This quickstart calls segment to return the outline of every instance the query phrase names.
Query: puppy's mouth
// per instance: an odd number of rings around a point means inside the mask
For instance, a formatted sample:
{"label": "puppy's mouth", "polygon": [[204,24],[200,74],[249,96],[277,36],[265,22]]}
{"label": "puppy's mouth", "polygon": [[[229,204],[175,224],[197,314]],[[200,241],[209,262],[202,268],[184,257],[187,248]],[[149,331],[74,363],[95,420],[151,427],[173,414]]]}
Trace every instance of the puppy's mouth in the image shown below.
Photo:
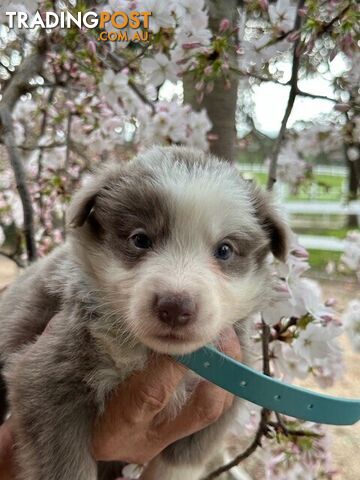
{"label": "puppy's mouth", "polygon": [[169,334],[157,335],[156,334],[156,338],[161,341],[177,344],[175,343],[187,343],[187,339],[177,334],[171,333],[167,333]]}
{"label": "puppy's mouth", "polygon": [[144,344],[145,344],[153,350],[161,353],[178,355],[190,353],[204,346],[206,342],[201,338],[196,337],[193,335],[187,335],[178,333],[170,332],[172,333],[155,334],[147,337],[142,340]]}

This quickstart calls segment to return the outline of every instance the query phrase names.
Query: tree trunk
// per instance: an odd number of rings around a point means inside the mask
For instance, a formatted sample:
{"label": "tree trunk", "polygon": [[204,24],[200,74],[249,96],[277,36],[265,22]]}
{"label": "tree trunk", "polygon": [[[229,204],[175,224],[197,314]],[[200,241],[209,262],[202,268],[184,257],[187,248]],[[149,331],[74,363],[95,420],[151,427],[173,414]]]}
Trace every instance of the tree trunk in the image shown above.
{"label": "tree trunk", "polygon": [[[359,186],[360,180],[359,175],[360,167],[360,163],[359,159],[354,161],[347,159],[348,173],[348,197],[349,201],[358,199],[359,191]],[[358,228],[359,224],[358,215],[348,215],[347,222],[347,226],[350,228]]]}
{"label": "tree trunk", "polygon": [[[205,108],[212,123],[212,129],[210,133],[214,140],[210,141],[210,152],[230,162],[234,161],[234,155],[236,140],[236,114],[238,83],[238,77],[234,74],[231,75],[231,84],[229,88],[225,88],[225,83],[223,78],[217,79],[214,84],[214,90],[210,93],[205,93],[203,100],[199,103],[197,100],[198,93],[194,87],[195,81],[193,75],[189,74],[184,81],[184,98],[185,102],[191,105],[194,110],[198,111]],[[232,29],[236,24],[237,20],[237,12],[236,8],[238,4],[238,0],[208,0],[207,5],[209,12],[209,25],[211,30],[215,33],[219,31],[219,24],[223,18],[229,19],[232,24]],[[230,63],[234,64],[234,59],[230,59]]]}
{"label": "tree trunk", "polygon": [[[344,148],[344,154],[346,163],[348,170],[348,200],[351,201],[357,200],[359,198],[360,188],[360,158],[355,159],[351,160],[349,154],[349,149],[356,150],[359,156],[360,152],[360,144],[357,139],[354,138],[354,134],[355,124],[353,120],[349,120],[347,124],[347,133],[345,137]],[[347,220],[347,227],[350,228],[354,228],[354,229],[359,227],[359,220],[357,215],[348,215]]]}

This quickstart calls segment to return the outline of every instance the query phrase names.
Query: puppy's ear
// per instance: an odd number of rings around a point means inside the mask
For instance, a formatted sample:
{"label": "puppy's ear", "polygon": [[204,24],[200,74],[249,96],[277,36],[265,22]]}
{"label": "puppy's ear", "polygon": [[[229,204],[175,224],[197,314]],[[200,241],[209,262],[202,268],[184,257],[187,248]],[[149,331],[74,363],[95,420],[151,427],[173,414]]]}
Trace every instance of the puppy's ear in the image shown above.
{"label": "puppy's ear", "polygon": [[252,200],[255,210],[256,215],[261,226],[266,233],[270,243],[270,249],[274,256],[281,261],[285,261],[288,253],[290,234],[290,230],[274,205],[274,201],[271,194],[262,190],[256,185],[252,184],[250,188],[252,192]]}
{"label": "puppy's ear", "polygon": [[95,178],[92,178],[89,183],[80,189],[74,196],[69,207],[67,215],[68,219],[68,226],[71,228],[75,228],[83,226],[93,209],[95,204],[97,194],[98,194],[102,186]]}

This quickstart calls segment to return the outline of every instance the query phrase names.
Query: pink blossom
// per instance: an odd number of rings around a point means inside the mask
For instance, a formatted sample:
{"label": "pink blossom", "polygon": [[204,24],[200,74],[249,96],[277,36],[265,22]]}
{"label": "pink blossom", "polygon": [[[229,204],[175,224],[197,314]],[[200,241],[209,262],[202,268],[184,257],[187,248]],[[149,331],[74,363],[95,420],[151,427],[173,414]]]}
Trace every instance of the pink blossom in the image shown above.
{"label": "pink blossom", "polygon": [[94,41],[93,40],[89,40],[87,44],[87,47],[90,52],[91,53],[95,55],[96,53],[96,45]]}
{"label": "pink blossom", "polygon": [[230,20],[227,18],[223,18],[220,22],[219,27],[219,31],[222,33],[226,31],[230,28],[231,24]]}
{"label": "pink blossom", "polygon": [[259,0],[259,4],[261,8],[263,11],[267,11],[268,9],[269,4],[268,0]]}

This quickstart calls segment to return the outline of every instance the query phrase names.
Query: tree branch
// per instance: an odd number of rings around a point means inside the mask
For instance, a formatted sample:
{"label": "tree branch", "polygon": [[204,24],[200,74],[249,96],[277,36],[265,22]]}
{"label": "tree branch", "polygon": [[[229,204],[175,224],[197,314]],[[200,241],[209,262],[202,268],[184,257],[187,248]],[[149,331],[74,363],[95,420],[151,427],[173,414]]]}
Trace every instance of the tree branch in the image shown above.
{"label": "tree branch", "polygon": [[65,167],[66,171],[69,165],[70,158],[70,154],[71,148],[70,149],[71,139],[71,131],[72,115],[71,111],[69,111],[67,121],[66,141],[66,148]]}
{"label": "tree branch", "polygon": [[298,88],[297,89],[297,95],[303,96],[304,97],[308,97],[314,99],[319,99],[329,101],[333,103],[339,103],[338,100],[334,99],[335,98],[328,97],[324,95],[317,94],[313,94],[309,92],[306,92]]}
{"label": "tree branch", "polygon": [[[300,63],[300,55],[299,48],[301,44],[301,39],[300,37],[294,42],[293,54],[292,72],[290,82],[290,91],[287,105],[281,125],[280,130],[273,149],[270,159],[269,171],[267,185],[267,189],[271,190],[276,182],[277,166],[277,162],[282,142],[286,131],[287,123],[293,108],[298,89],[298,74]],[[299,10],[303,8],[305,0],[298,0],[297,13],[295,21],[294,30],[299,30],[301,26],[302,20]]]}
{"label": "tree branch", "polygon": [[254,439],[247,449],[236,457],[231,461],[215,470],[205,477],[203,480],[212,480],[218,477],[231,469],[236,466],[254,453],[257,448],[261,445],[261,440],[264,434],[264,429],[266,429],[267,421],[267,412],[264,408],[261,413],[261,420],[257,431]]}
{"label": "tree branch", "polygon": [[288,428],[284,421],[282,417],[279,413],[274,414],[276,415],[277,422],[268,422],[269,425],[273,427],[277,431],[281,430],[281,432],[285,435],[289,437],[293,436],[294,437],[310,437],[319,439],[323,437],[323,434],[316,433],[309,430],[304,430]]}
{"label": "tree branch", "polygon": [[0,117],[2,137],[3,142],[7,150],[11,166],[14,172],[18,192],[22,203],[24,223],[23,227],[26,245],[27,255],[29,262],[34,261],[37,257],[33,216],[33,211],[31,197],[26,182],[26,176],[23,164],[19,154],[19,151],[16,145],[14,134],[13,120],[9,109],[2,105],[0,108]]}
{"label": "tree branch", "polygon": [[30,194],[27,186],[25,170],[14,137],[14,128],[12,114],[14,107],[21,96],[34,88],[29,84],[29,80],[41,72],[45,56],[46,44],[43,38],[38,43],[36,50],[30,55],[24,59],[22,63],[13,75],[4,90],[0,104],[0,136],[8,152],[10,163],[14,172],[17,186],[23,209],[24,227],[23,225],[28,260],[32,261],[36,259],[37,255],[36,249],[33,216],[33,209]]}
{"label": "tree branch", "polygon": [[343,16],[347,13],[351,6],[351,2],[343,8],[330,22],[326,24],[322,24],[318,32],[318,36],[322,35],[325,33],[329,32],[337,21],[341,20]]}
{"label": "tree branch", "polygon": [[[268,434],[269,430],[268,427],[270,411],[264,408],[261,411],[261,419],[255,436],[252,442],[245,451],[241,453],[228,463],[215,470],[206,476],[203,480],[212,480],[236,466],[255,452],[255,451],[261,444],[262,437]],[[263,365],[263,373],[268,376],[270,376],[270,358],[269,353],[270,333],[270,327],[262,320],[262,343]]]}
{"label": "tree branch", "polygon": [[[116,68],[108,62],[106,58],[100,57],[101,60],[104,65],[118,73],[125,68],[125,64],[122,63],[122,59],[119,56],[112,52],[108,52],[109,58],[116,63]],[[136,83],[131,79],[128,80],[128,85],[132,90],[140,99],[144,104],[148,105],[151,109],[153,114],[155,113],[155,106],[152,101],[147,98],[140,90]],[[143,54],[145,51],[143,49]]]}
{"label": "tree branch", "polygon": [[[239,75],[245,77],[251,77],[256,79],[262,82],[270,82],[282,86],[287,86],[291,85],[291,80],[286,82],[282,82],[275,78],[266,77],[254,72],[248,73],[242,71],[233,67],[230,67],[230,70]],[[314,99],[319,99],[329,101],[333,103],[341,103],[337,99],[333,98],[323,95],[310,93],[311,92],[306,92],[297,87],[297,95]]]}

